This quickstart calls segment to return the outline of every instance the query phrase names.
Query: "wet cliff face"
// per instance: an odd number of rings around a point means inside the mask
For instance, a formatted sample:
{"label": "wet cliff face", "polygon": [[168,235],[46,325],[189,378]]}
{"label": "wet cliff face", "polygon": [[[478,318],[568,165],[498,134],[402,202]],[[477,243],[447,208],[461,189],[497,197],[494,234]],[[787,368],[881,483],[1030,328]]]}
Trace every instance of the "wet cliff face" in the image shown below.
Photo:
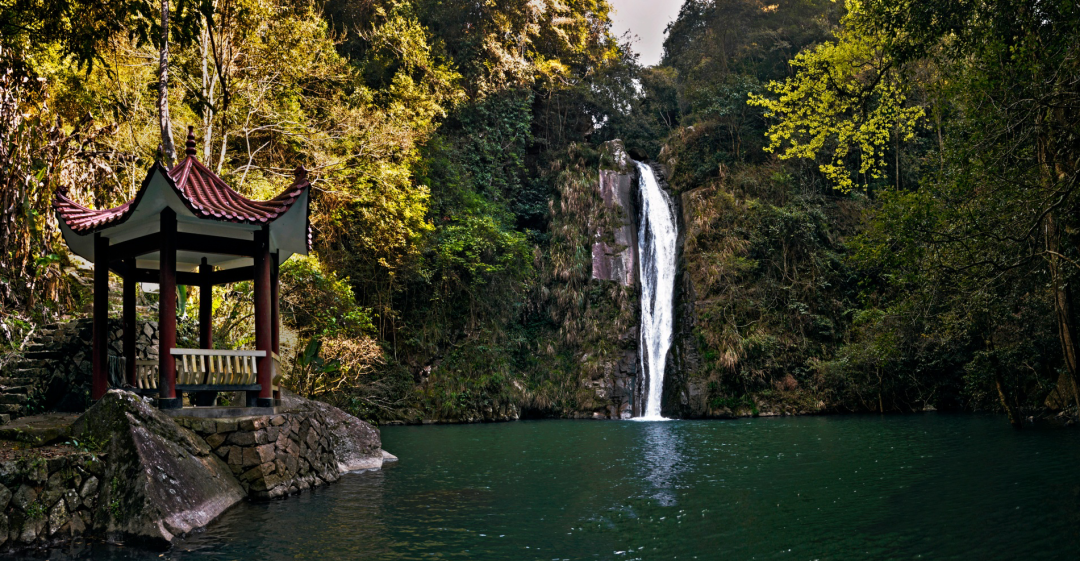
{"label": "wet cliff face", "polygon": [[696,304],[698,297],[693,280],[687,272],[686,238],[693,221],[692,189],[670,184],[672,170],[677,162],[671,150],[665,147],[659,155],[660,162],[653,165],[661,177],[662,186],[671,194],[678,226],[676,291],[674,299],[675,313],[675,323],[672,343],[668,358],[664,392],[663,411],[664,416],[680,418],[698,418],[710,416],[707,382],[695,375],[702,371],[702,360],[698,339],[695,333],[697,313]]}
{"label": "wet cliff face", "polygon": [[695,331],[697,293],[686,266],[685,242],[687,226],[691,221],[692,205],[688,204],[687,192],[674,197],[679,230],[677,246],[679,256],[675,300],[675,329],[669,358],[668,375],[669,382],[665,388],[665,413],[673,417],[692,418],[707,416],[709,412],[707,400],[707,387],[703,381],[695,379],[694,374],[701,370],[701,357]]}

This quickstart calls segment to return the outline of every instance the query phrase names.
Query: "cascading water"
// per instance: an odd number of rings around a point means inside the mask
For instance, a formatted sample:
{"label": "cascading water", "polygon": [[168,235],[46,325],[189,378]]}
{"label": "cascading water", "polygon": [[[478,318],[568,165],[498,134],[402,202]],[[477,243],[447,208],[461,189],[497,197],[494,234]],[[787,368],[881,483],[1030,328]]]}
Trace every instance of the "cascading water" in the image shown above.
{"label": "cascading water", "polygon": [[642,213],[638,236],[639,270],[642,287],[641,302],[642,307],[640,345],[640,358],[646,386],[642,420],[662,420],[661,406],[666,357],[672,341],[674,317],[673,303],[676,265],[676,251],[677,229],[671,202],[666,192],[660,188],[652,167],[637,161],[642,205]]}

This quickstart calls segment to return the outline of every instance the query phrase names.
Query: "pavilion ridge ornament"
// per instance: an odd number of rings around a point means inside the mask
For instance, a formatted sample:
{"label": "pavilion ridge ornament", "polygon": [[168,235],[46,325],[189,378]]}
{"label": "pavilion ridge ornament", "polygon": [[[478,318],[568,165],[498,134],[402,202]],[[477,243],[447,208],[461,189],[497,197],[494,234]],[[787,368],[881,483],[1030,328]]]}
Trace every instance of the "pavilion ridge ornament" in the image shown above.
{"label": "pavilion ridge ornament", "polygon": [[[126,387],[142,393],[157,393],[160,408],[181,408],[183,392],[189,392],[197,405],[213,405],[218,391],[247,391],[249,406],[269,407],[275,403],[273,388],[279,340],[278,266],[294,254],[307,255],[312,240],[309,214],[310,186],[305,168],[297,167],[292,184],[268,202],[244,198],[197,160],[193,126],[189,127],[185,158],[169,170],[155,161],[134,199],[112,209],[98,210],[86,208],[69,198],[66,192],[57,192],[54,203],[63,237],[72,252],[94,263],[93,400],[100,399],[108,389],[108,351],[107,347],[108,275],[110,271],[123,278],[123,310]],[[254,280],[255,349],[250,351],[212,351],[212,286],[246,280]],[[155,368],[135,358],[135,342],[125,340],[135,336],[135,285],[140,281],[160,284],[159,319],[161,351]],[[176,285],[194,286],[200,290],[200,351],[176,348]],[[224,356],[232,360],[228,370],[244,376],[216,376],[218,368],[209,366],[213,364],[225,367]],[[178,358],[181,378],[178,385]]]}

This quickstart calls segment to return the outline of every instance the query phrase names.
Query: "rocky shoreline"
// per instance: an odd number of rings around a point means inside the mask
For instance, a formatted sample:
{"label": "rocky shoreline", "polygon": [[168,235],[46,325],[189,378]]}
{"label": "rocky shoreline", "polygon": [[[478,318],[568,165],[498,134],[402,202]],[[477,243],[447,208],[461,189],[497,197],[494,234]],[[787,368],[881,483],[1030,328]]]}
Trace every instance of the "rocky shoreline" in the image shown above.
{"label": "rocky shoreline", "polygon": [[135,394],[114,389],[69,426],[67,447],[30,447],[8,452],[15,456],[0,462],[0,553],[12,553],[87,541],[131,544],[160,549],[169,545],[175,538],[205,526],[239,501],[278,498],[337,481],[342,473],[381,468],[383,462],[397,459],[381,450],[379,430],[331,406],[290,396],[279,413],[230,419],[171,418]]}

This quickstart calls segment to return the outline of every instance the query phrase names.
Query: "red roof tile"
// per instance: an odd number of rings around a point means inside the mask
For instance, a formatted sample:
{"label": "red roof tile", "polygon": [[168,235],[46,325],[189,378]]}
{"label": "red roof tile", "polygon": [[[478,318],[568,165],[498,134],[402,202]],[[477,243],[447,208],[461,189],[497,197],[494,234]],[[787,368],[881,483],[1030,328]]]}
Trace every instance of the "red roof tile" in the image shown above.
{"label": "red roof tile", "polygon": [[195,143],[193,129],[189,127],[185,158],[167,172],[158,162],[154,164],[134,199],[112,209],[98,210],[86,208],[67,197],[65,193],[57,191],[53,206],[57,214],[76,234],[83,235],[123,223],[134,211],[142,197],[155,171],[162,171],[187,208],[199,218],[247,224],[268,224],[288,211],[310,185],[306,170],[301,166],[296,169],[294,182],[279,195],[267,201],[255,201],[239,195],[204,165],[195,158]]}

